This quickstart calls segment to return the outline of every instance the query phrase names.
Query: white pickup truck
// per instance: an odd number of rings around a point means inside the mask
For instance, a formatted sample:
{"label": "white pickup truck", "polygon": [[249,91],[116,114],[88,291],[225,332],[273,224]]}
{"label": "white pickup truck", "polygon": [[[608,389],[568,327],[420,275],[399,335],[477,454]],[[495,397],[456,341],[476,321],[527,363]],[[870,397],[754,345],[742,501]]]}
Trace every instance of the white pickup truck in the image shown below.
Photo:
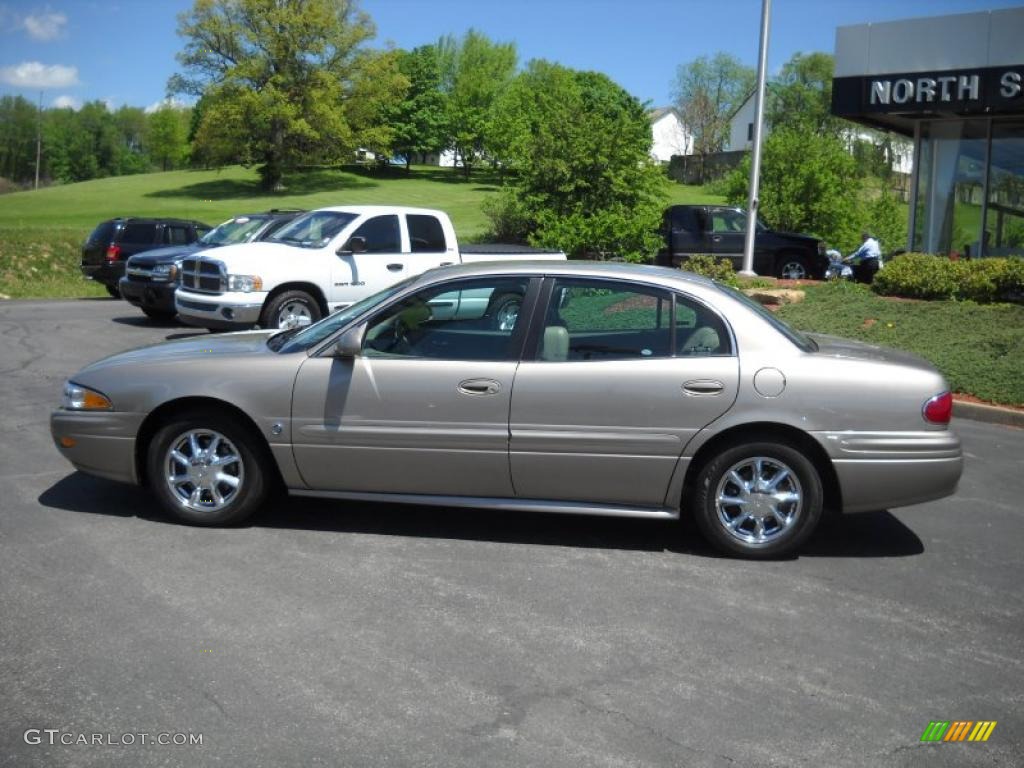
{"label": "white pickup truck", "polygon": [[[312,211],[295,218],[266,241],[224,246],[213,252],[191,255],[182,262],[175,303],[179,318],[188,324],[213,329],[241,329],[258,325],[264,328],[289,328],[313,323],[330,312],[356,302],[403,279],[432,268],[473,261],[518,260],[565,260],[566,254],[517,246],[487,245],[460,249],[449,217],[441,211],[406,207],[378,206],[339,206]],[[489,297],[487,312],[514,320],[522,297]]]}

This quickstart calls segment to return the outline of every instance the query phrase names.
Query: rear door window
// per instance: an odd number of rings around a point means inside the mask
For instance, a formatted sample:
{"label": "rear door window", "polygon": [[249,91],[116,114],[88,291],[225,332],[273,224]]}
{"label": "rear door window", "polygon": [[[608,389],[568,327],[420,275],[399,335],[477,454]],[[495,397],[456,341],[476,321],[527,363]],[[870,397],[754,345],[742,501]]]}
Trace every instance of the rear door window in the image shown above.
{"label": "rear door window", "polygon": [[429,215],[407,215],[411,252],[432,253],[444,253],[447,249],[444,233],[441,223],[436,217]]}
{"label": "rear door window", "polygon": [[169,245],[181,245],[190,243],[190,233],[188,228],[184,226],[172,225],[167,225],[164,231],[164,242]]}
{"label": "rear door window", "polygon": [[398,215],[382,215],[370,219],[365,222],[353,233],[353,237],[361,237],[365,239],[367,253],[399,253],[401,249],[401,239]]}
{"label": "rear door window", "polygon": [[150,244],[154,242],[156,231],[156,224],[153,222],[129,222],[124,225],[121,235],[120,242],[124,243],[145,244]]}

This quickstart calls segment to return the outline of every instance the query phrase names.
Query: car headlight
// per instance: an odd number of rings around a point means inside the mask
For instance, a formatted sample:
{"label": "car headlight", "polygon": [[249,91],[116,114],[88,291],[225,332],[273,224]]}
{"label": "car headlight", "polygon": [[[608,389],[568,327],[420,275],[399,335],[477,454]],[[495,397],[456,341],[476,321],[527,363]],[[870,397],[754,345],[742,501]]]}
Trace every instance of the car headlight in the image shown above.
{"label": "car headlight", "polygon": [[176,262],[172,264],[163,264],[155,266],[152,272],[153,280],[172,281],[177,278],[180,268],[180,262]]}
{"label": "car headlight", "polygon": [[228,275],[227,280],[228,290],[232,292],[252,292],[262,290],[262,281],[261,277],[252,275]]}
{"label": "car headlight", "polygon": [[112,403],[106,396],[96,391],[69,381],[65,383],[63,394],[63,408],[70,410],[112,410]]}

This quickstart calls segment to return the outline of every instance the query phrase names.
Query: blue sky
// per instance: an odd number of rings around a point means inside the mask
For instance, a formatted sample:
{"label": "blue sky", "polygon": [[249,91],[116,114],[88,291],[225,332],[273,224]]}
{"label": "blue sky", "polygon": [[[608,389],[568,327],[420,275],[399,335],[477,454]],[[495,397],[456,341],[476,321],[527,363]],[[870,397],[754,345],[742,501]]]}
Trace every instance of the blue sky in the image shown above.
{"label": "blue sky", "polygon": [[[636,96],[656,106],[669,104],[677,65],[719,50],[730,52],[752,66],[756,62],[761,0],[437,0],[362,0],[378,28],[377,44],[407,48],[430,42],[447,33],[459,35],[472,26],[497,40],[517,42],[521,64],[532,58],[547,58],[575,68],[603,71]],[[176,32],[176,14],[191,7],[191,0],[0,0],[0,95],[18,92],[35,101],[43,84],[43,105],[77,104],[94,99],[146,107],[162,100],[168,77],[176,71],[175,53],[182,47]],[[840,25],[1007,7],[1016,3],[979,0],[774,0],[769,65],[774,72],[796,51],[833,51],[835,28]]]}

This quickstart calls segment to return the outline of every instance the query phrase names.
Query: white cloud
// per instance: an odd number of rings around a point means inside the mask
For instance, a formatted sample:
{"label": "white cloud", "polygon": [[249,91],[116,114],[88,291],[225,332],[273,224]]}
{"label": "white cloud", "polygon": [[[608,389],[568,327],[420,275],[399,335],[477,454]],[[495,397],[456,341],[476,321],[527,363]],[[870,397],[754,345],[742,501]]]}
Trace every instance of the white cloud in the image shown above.
{"label": "white cloud", "polygon": [[68,20],[66,15],[62,13],[47,12],[36,15],[29,15],[24,18],[22,24],[32,39],[39,41],[47,41],[55,39],[61,35]]}
{"label": "white cloud", "polygon": [[73,96],[67,95],[60,95],[53,100],[52,104],[54,108],[70,108],[77,111],[81,106],[81,102]]}
{"label": "white cloud", "polygon": [[75,66],[52,65],[45,65],[39,62],[23,62],[18,65],[0,68],[0,82],[17,87],[37,89],[58,88],[64,88],[78,84],[78,70]]}
{"label": "white cloud", "polygon": [[145,113],[150,114],[162,108],[169,107],[176,109],[186,109],[190,108],[190,105],[176,98],[169,97],[153,103],[145,108]]}

